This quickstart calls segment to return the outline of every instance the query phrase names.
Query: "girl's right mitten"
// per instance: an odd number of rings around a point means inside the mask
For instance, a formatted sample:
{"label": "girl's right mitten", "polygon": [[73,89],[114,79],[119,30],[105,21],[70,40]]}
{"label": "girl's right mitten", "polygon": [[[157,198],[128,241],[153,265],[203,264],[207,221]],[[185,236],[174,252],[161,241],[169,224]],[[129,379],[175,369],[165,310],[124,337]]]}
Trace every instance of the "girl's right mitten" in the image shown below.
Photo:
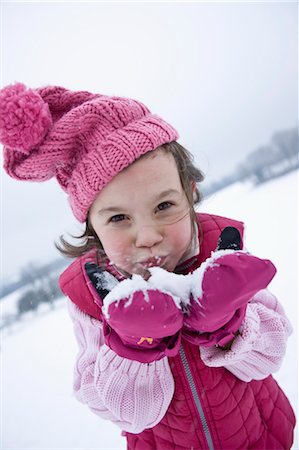
{"label": "girl's right mitten", "polygon": [[[93,267],[89,266],[88,275],[102,301],[103,325],[105,343],[120,356],[133,360],[146,363],[161,359],[166,356],[173,356],[178,353],[181,335],[180,331],[183,323],[183,314],[180,308],[180,300],[171,294],[157,289],[139,275],[133,275],[131,279],[126,279],[119,282],[111,275],[101,269],[94,264]],[[111,283],[113,277],[116,283]]]}

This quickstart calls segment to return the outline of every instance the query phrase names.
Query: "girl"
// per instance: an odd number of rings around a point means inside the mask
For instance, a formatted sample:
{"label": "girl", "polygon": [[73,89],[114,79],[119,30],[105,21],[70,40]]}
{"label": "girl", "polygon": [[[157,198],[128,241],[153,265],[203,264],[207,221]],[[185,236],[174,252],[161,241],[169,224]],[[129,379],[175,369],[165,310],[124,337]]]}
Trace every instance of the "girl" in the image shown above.
{"label": "girl", "polygon": [[59,87],[48,87],[32,90],[19,83],[3,89],[0,93],[0,139],[4,146],[4,166],[9,175],[20,180],[42,181],[55,177],[68,196],[74,216],[86,226],[81,245],[73,246],[63,239],[59,249],[66,255],[77,258],[60,276],[60,286],[66,296],[79,348],[74,374],[74,389],[76,398],[101,417],[112,421],[120,427],[130,450],[243,449],[289,449],[292,444],[295,418],[288,400],[271,375],[281,366],[291,326],[276,298],[266,289],[276,271],[272,263],[249,254],[242,249],[243,224],[223,217],[195,213],[194,208],[201,198],[196,184],[204,179],[201,171],[194,167],[190,153],[177,142],[178,132],[161,118],[153,114],[141,103],[131,99],[72,91]]}

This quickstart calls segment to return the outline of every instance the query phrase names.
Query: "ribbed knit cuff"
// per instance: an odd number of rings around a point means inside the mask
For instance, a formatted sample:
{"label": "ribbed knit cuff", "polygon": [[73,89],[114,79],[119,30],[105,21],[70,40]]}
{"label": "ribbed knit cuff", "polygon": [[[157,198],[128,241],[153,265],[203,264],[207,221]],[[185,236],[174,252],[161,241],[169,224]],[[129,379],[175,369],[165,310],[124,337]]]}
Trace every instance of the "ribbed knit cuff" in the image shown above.
{"label": "ribbed knit cuff", "polygon": [[245,318],[239,329],[240,334],[236,337],[229,350],[225,350],[218,348],[200,348],[201,356],[203,361],[207,366],[214,367],[224,367],[234,374],[235,376],[244,381],[259,380],[266,377],[280,368],[286,349],[287,340],[292,331],[291,325],[284,313],[283,308],[280,306],[275,297],[266,290],[257,294],[248,305]]}
{"label": "ribbed knit cuff", "polygon": [[149,377],[159,373],[163,374],[168,368],[168,362],[166,357],[158,361],[155,361],[151,363],[142,363],[125,358],[118,355],[105,344],[101,348],[99,352],[99,367],[100,371],[104,371],[108,367],[113,370],[121,370],[122,373],[130,375],[143,376]]}
{"label": "ribbed knit cuff", "polygon": [[245,318],[239,329],[239,333],[235,338],[229,350],[225,350],[218,347],[201,347],[200,351],[201,357],[205,364],[209,366],[218,367],[234,364],[238,361],[244,359],[244,354],[248,354],[253,348],[255,343],[260,337],[260,319],[254,308],[248,306]]}

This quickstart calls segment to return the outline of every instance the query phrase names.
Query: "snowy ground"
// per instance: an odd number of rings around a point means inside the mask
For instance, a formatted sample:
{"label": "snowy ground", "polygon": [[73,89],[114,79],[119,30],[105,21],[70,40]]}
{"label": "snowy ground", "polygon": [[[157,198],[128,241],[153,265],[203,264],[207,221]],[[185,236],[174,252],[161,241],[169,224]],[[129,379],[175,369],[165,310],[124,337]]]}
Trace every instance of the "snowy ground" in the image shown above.
{"label": "snowy ground", "polygon": [[[77,449],[83,450],[94,449],[125,449],[125,440],[120,435],[120,430],[110,423],[101,420],[84,406],[77,402],[72,395],[72,378],[73,364],[77,349],[71,326],[63,300],[58,302],[55,311],[50,311],[46,306],[39,310],[37,314],[29,314],[20,322],[15,324],[3,333],[1,346],[2,352],[2,431],[2,449],[43,449]],[[246,247],[255,255],[271,259],[277,265],[278,273],[271,285],[271,291],[277,295],[292,321],[295,331],[289,342],[288,351],[283,365],[275,377],[286,392],[292,404],[297,411],[298,350],[297,343],[297,306],[298,294],[297,275],[298,271],[297,248],[298,219],[297,202],[297,187],[298,173],[293,173],[257,188],[247,185],[235,185],[220,192],[210,198],[202,205],[201,210],[242,220],[246,222]],[[299,449],[297,439],[292,449]]]}

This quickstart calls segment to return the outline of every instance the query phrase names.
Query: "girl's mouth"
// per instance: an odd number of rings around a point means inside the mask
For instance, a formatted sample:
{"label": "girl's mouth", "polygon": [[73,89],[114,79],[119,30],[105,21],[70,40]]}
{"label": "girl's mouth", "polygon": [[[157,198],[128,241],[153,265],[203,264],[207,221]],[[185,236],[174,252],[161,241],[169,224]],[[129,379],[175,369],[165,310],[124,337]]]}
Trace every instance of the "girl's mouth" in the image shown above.
{"label": "girl's mouth", "polygon": [[151,257],[144,261],[139,262],[140,265],[145,268],[156,267],[162,267],[165,262],[166,258],[165,256],[153,256],[155,257]]}

